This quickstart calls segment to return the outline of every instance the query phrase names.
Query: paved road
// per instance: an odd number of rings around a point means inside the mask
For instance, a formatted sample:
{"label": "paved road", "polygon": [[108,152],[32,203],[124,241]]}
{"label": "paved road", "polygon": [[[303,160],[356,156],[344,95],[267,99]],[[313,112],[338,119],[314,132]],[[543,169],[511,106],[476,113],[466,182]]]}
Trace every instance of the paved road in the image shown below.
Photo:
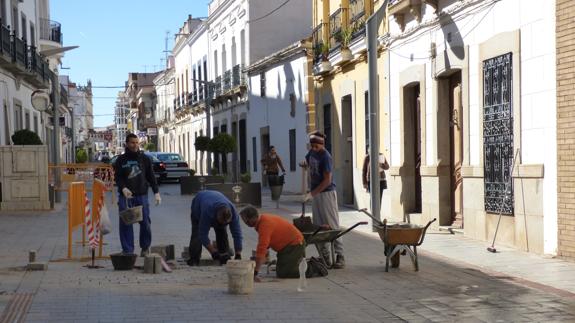
{"label": "paved road", "polygon": [[[139,271],[115,272],[108,260],[98,260],[103,269],[90,269],[83,267],[87,262],[61,261],[66,255],[65,210],[40,214],[28,213],[0,214],[0,312],[19,314],[28,322],[236,322],[424,322],[435,321],[494,322],[575,321],[575,297],[571,289],[574,284],[573,276],[562,285],[552,278],[547,283],[524,274],[530,263],[534,263],[536,268],[556,268],[541,277],[559,275],[573,268],[571,263],[511,251],[485,257],[492,259],[490,266],[481,266],[481,256],[468,252],[477,242],[440,233],[430,233],[420,253],[420,272],[415,272],[405,256],[399,269],[384,273],[383,244],[367,227],[344,236],[347,266],[344,270],[331,270],[328,277],[308,279],[309,287],[304,293],[297,292],[297,280],[278,280],[271,275],[256,286],[254,293],[248,296],[227,295],[227,277],[223,267],[192,268],[180,265],[170,274],[149,275]],[[190,232],[189,207],[192,197],[179,195],[179,187],[174,184],[162,185],[163,205],[152,208],[153,244],[175,244],[177,256],[188,241]],[[39,249],[39,260],[50,260],[48,272],[27,272],[22,270],[29,249]],[[266,201],[263,209],[289,217],[297,214],[297,203],[283,202],[280,209],[272,208],[276,205]],[[246,252],[255,248],[257,236],[253,230],[244,226]],[[106,253],[120,250],[116,229],[107,240]],[[343,223],[352,223],[359,219],[357,212],[342,210]],[[75,255],[82,255],[82,247],[75,245]],[[519,262],[514,274],[513,260]],[[114,209],[110,204],[111,216],[115,219]],[[21,304],[15,311],[10,304]],[[309,254],[316,253],[310,246]],[[499,260],[505,264],[497,267]]]}

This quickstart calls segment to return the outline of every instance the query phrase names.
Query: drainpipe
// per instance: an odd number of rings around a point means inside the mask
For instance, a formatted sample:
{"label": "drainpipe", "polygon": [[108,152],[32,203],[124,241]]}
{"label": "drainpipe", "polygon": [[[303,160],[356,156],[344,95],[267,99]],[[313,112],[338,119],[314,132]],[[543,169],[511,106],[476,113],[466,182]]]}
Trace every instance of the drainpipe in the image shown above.
{"label": "drainpipe", "polygon": [[[371,198],[371,212],[374,217],[381,219],[380,210],[380,186],[379,165],[378,161],[379,155],[379,91],[377,75],[378,34],[378,28],[380,24],[386,16],[386,11],[389,0],[385,0],[379,9],[367,19],[366,24],[367,54],[369,77],[368,87],[369,103],[369,115],[370,153],[370,180],[371,186],[370,190]],[[375,232],[375,223],[371,223]]]}

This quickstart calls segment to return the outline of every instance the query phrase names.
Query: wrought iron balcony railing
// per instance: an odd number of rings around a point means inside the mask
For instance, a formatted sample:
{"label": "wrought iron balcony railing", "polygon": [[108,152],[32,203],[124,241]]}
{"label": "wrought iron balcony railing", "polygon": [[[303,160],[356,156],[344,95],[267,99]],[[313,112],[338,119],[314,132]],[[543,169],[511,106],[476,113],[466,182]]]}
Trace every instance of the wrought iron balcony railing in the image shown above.
{"label": "wrought iron balcony railing", "polygon": [[214,82],[214,92],[216,97],[220,96],[222,93],[222,78],[221,76],[217,76]]}
{"label": "wrought iron balcony railing", "polygon": [[330,49],[332,50],[339,46],[340,45],[337,39],[337,35],[341,32],[342,22],[342,11],[340,7],[339,9],[335,11],[331,16],[330,14],[329,25],[330,34],[329,41]]}
{"label": "wrought iron balcony railing", "polygon": [[245,79],[245,75],[243,71],[243,66],[240,64],[236,64],[232,69],[232,88],[235,88],[246,84]]}
{"label": "wrought iron balcony railing", "polygon": [[223,79],[223,92],[225,93],[231,90],[231,70],[227,70],[229,71],[224,72]]}
{"label": "wrought iron balcony railing", "polygon": [[63,39],[61,31],[61,24],[58,22],[49,20],[44,18],[40,18],[40,39],[52,41],[57,43],[62,44]]}

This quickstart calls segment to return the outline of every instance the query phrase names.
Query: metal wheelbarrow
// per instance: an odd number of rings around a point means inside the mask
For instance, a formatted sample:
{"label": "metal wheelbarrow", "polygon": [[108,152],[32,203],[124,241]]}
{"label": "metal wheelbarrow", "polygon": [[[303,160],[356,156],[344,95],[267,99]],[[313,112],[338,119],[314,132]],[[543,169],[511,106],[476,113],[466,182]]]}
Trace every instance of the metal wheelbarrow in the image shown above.
{"label": "metal wheelbarrow", "polygon": [[374,217],[365,209],[359,210],[371,217],[375,222],[375,226],[380,238],[384,244],[384,253],[386,256],[386,264],[385,271],[388,272],[390,260],[392,268],[397,268],[400,263],[400,255],[409,254],[410,257],[414,266],[415,271],[419,270],[417,251],[417,247],[423,243],[426,231],[431,224],[436,221],[436,218],[432,219],[424,226],[407,223],[400,223],[389,225],[386,219],[382,222],[378,219]]}

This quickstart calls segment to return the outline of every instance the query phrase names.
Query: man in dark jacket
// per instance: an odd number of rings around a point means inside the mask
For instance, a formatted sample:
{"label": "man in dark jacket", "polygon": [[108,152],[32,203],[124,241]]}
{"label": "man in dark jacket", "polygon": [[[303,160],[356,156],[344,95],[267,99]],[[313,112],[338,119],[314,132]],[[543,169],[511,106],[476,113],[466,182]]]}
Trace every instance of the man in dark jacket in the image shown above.
{"label": "man in dark jacket", "polygon": [[[234,241],[235,259],[241,259],[242,243],[242,234],[238,215],[234,206],[222,193],[215,191],[205,190],[200,192],[194,197],[191,207],[191,216],[192,232],[189,247],[189,253],[190,257],[187,262],[189,266],[199,265],[202,250],[202,246],[208,250],[214,260],[218,260],[221,264],[225,264],[230,257],[229,251],[229,243],[226,229],[229,223],[230,231]],[[209,238],[209,232],[212,227],[214,228],[217,247],[214,247]]]}
{"label": "man in dark jacket", "polygon": [[[126,137],[126,148],[125,153],[119,156],[116,161],[114,166],[116,183],[118,188],[119,196],[119,211],[121,212],[127,208],[142,205],[143,220],[139,222],[140,226],[139,239],[141,250],[140,256],[144,256],[148,254],[151,243],[151,221],[149,213],[148,192],[148,188],[150,185],[154,193],[156,206],[161,203],[161,199],[158,187],[153,170],[152,160],[139,150],[139,138],[134,134],[128,134]],[[134,236],[132,224],[126,224],[120,218],[119,227],[121,244],[123,253],[128,254],[134,253]]]}

